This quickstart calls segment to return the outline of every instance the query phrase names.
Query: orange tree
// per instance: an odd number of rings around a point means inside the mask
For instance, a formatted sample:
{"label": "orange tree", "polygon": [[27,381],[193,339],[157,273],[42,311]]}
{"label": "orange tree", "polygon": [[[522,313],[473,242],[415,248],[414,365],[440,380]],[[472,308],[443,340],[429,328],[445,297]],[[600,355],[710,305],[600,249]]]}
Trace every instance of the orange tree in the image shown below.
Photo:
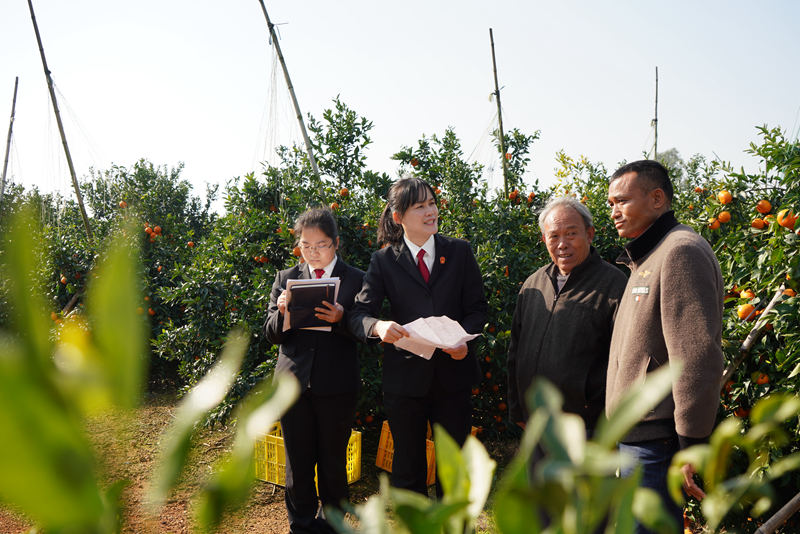
{"label": "orange tree", "polygon": [[[43,256],[39,264],[52,320],[61,322],[65,313],[82,309],[87,274],[94,265],[98,252],[98,246],[126,214],[140,223],[141,231],[142,276],[145,292],[137,311],[149,319],[151,324],[151,337],[156,337],[165,319],[179,311],[165,306],[155,296],[159,289],[173,284],[172,271],[175,265],[184,263],[192,252],[184,243],[203,236],[209,229],[214,216],[209,209],[214,197],[214,189],[209,190],[205,203],[191,194],[191,185],[180,177],[181,166],[169,170],[141,160],[129,168],[115,166],[104,172],[91,171],[80,183],[94,238],[89,242],[75,201],[57,194],[42,195],[36,189],[26,192],[19,186],[12,187],[4,205],[0,225],[4,226],[11,215],[25,206],[32,206],[38,218],[37,225],[42,228],[45,245]],[[161,359],[152,359],[152,377],[159,382],[172,374]]]}
{"label": "orange tree", "polygon": [[[736,172],[723,162],[695,156],[685,162],[675,157],[663,162],[668,166],[675,188],[673,207],[679,220],[693,227],[711,243],[720,264],[727,291],[724,304],[723,347],[727,365],[733,366],[739,356],[741,345],[767,304],[783,284],[785,289],[773,311],[767,317],[766,334],[753,348],[721,390],[722,404],[718,420],[737,416],[747,425],[750,408],[760,399],[772,392],[797,393],[800,368],[800,322],[798,317],[800,269],[798,225],[792,225],[800,207],[800,143],[786,139],[781,130],[761,127],[761,143],[751,145],[748,151],[758,159],[760,170],[754,173]],[[556,194],[570,194],[582,200],[593,211],[597,231],[594,244],[604,258],[613,262],[624,243],[618,238],[609,217],[606,200],[609,173],[600,165],[558,153]],[[780,506],[794,495],[800,483],[800,477],[795,474],[781,477],[774,485],[780,495],[773,501]],[[798,443],[774,442],[769,460],[773,461],[798,450]],[[729,527],[751,525],[740,508],[724,523]],[[734,475],[743,473],[749,463],[741,450],[730,467]],[[800,433],[799,421],[795,418],[786,424],[789,435]],[[674,288],[675,291],[690,291],[694,288]]]}
{"label": "orange tree", "polygon": [[[797,394],[800,369],[800,301],[796,296],[800,279],[800,239],[793,218],[800,208],[800,142],[788,140],[779,128],[759,127],[762,142],[751,144],[748,152],[758,159],[759,169],[756,173],[737,172],[723,164],[718,164],[693,191],[696,209],[687,213],[686,218],[712,245],[720,263],[726,285],[723,347],[728,363],[736,361],[742,343],[767,305],[779,288],[784,287],[774,309],[766,316],[766,334],[752,348],[722,389],[723,405],[720,417],[746,417],[757,400],[769,393],[778,391]],[[785,502],[796,492],[800,479],[796,474],[782,477],[775,486],[782,493],[777,503]],[[775,443],[771,453],[771,460],[799,450],[796,441],[792,443]],[[793,436],[800,432],[800,424],[795,420],[787,425]]]}
{"label": "orange tree", "polygon": [[[174,286],[161,288],[157,296],[171,307],[181,309],[181,314],[170,318],[154,341],[156,353],[162,358],[178,362],[179,373],[187,387],[192,386],[213,364],[227,334],[233,326],[241,326],[253,336],[243,365],[229,396],[209,418],[212,423],[226,418],[238,400],[274,368],[277,350],[265,341],[262,330],[275,273],[300,261],[293,226],[295,218],[309,206],[326,205],[332,209],[339,223],[342,257],[349,263],[366,270],[371,252],[377,249],[375,224],[390,183],[389,177],[365,169],[364,149],[368,146],[372,123],[359,117],[337,98],[332,109],[325,111],[320,122],[312,117],[309,124],[322,177],[314,177],[305,153],[297,147],[279,147],[279,165],[266,167],[260,176],[251,174],[233,181],[225,191],[225,215],[221,216],[207,237],[196,242],[191,260],[176,268]],[[363,346],[362,351],[362,395],[359,411],[360,422],[373,421],[380,388],[380,369],[376,346]]]}
{"label": "orange tree", "polygon": [[538,132],[528,136],[515,129],[506,134],[509,172],[508,176],[509,192],[507,196],[501,191],[489,191],[482,177],[481,165],[465,161],[459,140],[451,128],[441,136],[423,137],[415,147],[405,147],[393,157],[401,162],[403,171],[412,173],[428,181],[436,189],[439,200],[441,224],[440,229],[445,234],[470,241],[482,273],[488,304],[488,320],[481,335],[476,342],[482,375],[480,384],[473,389],[473,424],[481,428],[483,436],[492,438],[517,432],[516,426],[509,424],[507,406],[507,370],[506,361],[511,321],[518,291],[525,278],[550,259],[541,241],[536,216],[546,197],[536,184],[527,187],[522,178],[527,164],[530,145],[538,138]]}

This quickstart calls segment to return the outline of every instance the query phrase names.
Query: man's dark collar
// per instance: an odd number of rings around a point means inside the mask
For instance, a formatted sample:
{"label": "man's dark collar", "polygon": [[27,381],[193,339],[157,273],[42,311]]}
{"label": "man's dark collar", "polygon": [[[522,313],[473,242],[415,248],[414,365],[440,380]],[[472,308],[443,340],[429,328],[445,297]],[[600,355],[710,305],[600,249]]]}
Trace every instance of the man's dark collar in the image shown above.
{"label": "man's dark collar", "polygon": [[[589,268],[590,265],[597,262],[602,261],[602,259],[593,246],[590,246],[590,250],[586,259],[580,264],[570,271],[570,276],[574,274],[577,278],[581,272]],[[560,271],[555,262],[551,263],[550,277],[555,280]]]}
{"label": "man's dark collar", "polygon": [[643,233],[625,245],[624,250],[617,261],[624,263],[637,261],[649,253],[666,235],[671,230],[679,224],[674,215],[674,211],[670,210],[662,215]]}

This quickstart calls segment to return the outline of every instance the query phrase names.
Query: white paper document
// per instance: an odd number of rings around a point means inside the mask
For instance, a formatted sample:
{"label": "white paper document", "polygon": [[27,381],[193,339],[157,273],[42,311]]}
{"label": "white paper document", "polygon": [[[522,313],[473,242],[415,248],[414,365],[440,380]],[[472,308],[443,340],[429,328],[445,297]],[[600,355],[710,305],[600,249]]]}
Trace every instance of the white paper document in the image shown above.
{"label": "white paper document", "polygon": [[436,348],[449,349],[456,347],[479,336],[481,334],[468,334],[459,323],[446,316],[421,318],[401,326],[409,332],[409,337],[403,337],[393,344],[398,347],[427,359],[431,358]]}

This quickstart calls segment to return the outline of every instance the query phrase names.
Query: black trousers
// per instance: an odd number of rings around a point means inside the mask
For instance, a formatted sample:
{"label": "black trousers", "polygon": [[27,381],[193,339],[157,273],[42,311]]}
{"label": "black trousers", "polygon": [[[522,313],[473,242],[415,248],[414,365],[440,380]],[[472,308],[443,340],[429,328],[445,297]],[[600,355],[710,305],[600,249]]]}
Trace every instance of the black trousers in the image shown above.
{"label": "black trousers", "polygon": [[[325,520],[321,506],[331,506],[341,508],[341,504],[349,499],[346,469],[346,452],[357,400],[357,392],[335,395],[315,395],[312,389],[307,389],[281,419],[286,457],[285,499],[291,534],[328,533],[335,532]],[[317,469],[319,500],[315,486],[315,465]]]}
{"label": "black trousers", "polygon": [[[471,392],[469,388],[453,392],[445,392],[438,381],[434,380],[431,389],[424,397],[411,397],[394,394],[384,393],[384,404],[393,438],[394,449],[390,481],[392,486],[417,492],[427,496],[427,472],[426,445],[427,423],[439,423],[461,447],[471,429]],[[441,488],[437,477],[436,490],[437,496],[441,496]]]}

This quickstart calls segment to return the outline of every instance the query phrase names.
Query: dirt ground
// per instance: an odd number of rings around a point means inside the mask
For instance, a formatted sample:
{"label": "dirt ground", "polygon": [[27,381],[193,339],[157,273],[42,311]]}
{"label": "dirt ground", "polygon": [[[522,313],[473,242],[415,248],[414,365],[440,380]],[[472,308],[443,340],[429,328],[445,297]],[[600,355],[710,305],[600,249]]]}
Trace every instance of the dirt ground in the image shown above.
{"label": "dirt ground", "polygon": [[[230,446],[232,439],[232,428],[203,429],[198,433],[188,467],[179,486],[157,518],[149,517],[143,507],[143,495],[157,455],[159,437],[172,419],[175,406],[174,398],[165,396],[151,398],[137,413],[135,418],[107,417],[90,421],[88,428],[96,447],[101,471],[108,483],[124,479],[130,482],[123,494],[125,508],[123,533],[169,533],[182,534],[191,532],[191,499],[210,472],[214,463]],[[227,518],[220,531],[227,533],[288,533],[288,525],[281,487],[258,481],[246,506],[239,512]],[[352,503],[362,502],[377,491],[379,470],[375,465],[380,427],[377,423],[362,432],[362,478],[350,486]],[[0,507],[0,533],[23,533],[32,527],[31,523],[11,510]],[[515,444],[511,443],[485,444],[501,469],[513,457]],[[481,517],[479,531],[493,531],[490,518]]]}

